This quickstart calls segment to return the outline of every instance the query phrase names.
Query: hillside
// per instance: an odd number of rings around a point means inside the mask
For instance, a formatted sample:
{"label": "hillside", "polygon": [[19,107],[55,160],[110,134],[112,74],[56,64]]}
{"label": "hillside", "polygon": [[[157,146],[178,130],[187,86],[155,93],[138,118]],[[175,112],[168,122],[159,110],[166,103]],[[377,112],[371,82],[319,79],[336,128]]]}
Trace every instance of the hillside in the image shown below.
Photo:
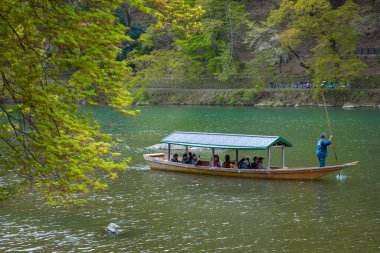
{"label": "hillside", "polygon": [[[359,6],[359,14],[362,18],[354,25],[359,34],[359,40],[357,44],[357,48],[359,51],[362,47],[364,53],[367,48],[376,48],[377,55],[373,54],[363,54],[358,56],[368,65],[368,69],[364,74],[368,76],[377,76],[380,80],[380,0],[357,0],[355,1]],[[281,1],[277,0],[268,1],[262,0],[256,1],[247,1],[246,6],[251,20],[258,22],[263,22],[269,15],[270,11],[278,7]],[[277,74],[302,75],[306,75],[306,70],[300,66],[297,60],[294,56],[290,56],[287,62],[285,62],[281,68],[277,68]],[[248,62],[253,56],[243,43],[239,49],[239,58],[241,62]],[[337,7],[343,4],[346,0],[339,0],[333,1],[331,1]],[[380,86],[380,81],[378,83]]]}
{"label": "hillside", "polygon": [[[179,29],[172,29],[167,26],[157,28],[155,18],[142,12],[137,8],[126,4],[116,12],[121,22],[129,28],[129,34],[135,41],[126,43],[120,60],[126,60],[132,71],[130,82],[136,86],[157,86],[157,79],[163,80],[163,86],[169,86],[165,83],[175,79],[182,80],[206,78],[221,81],[232,81],[238,77],[248,77],[252,79],[251,85],[265,86],[271,81],[282,81],[291,77],[300,81],[308,79],[318,82],[325,79],[332,81],[353,83],[358,86],[380,87],[380,0],[355,0],[357,10],[352,12],[343,10],[350,1],[339,0],[323,1],[310,0],[309,3],[318,2],[317,7],[308,7],[310,12],[316,11],[322,26],[326,25],[327,36],[333,37],[332,54],[324,56],[319,44],[324,38],[315,39],[304,34],[303,37],[297,38],[301,42],[287,47],[280,37],[291,36],[295,26],[285,23],[276,27],[265,22],[274,18],[273,12],[281,7],[281,0],[248,0],[244,1],[198,0],[196,1],[187,1],[195,6],[200,5],[205,12],[197,22],[201,25],[200,31],[196,28],[192,33],[184,33]],[[318,76],[315,62],[329,58],[332,67],[328,67]],[[304,23],[313,22],[313,15],[306,14]],[[322,3],[329,5],[330,9],[319,7]],[[346,52],[344,47],[353,48]],[[322,20],[332,18],[327,23]],[[354,62],[358,56],[361,61]],[[352,55],[347,57],[349,51]],[[335,64],[337,58],[340,62]]]}

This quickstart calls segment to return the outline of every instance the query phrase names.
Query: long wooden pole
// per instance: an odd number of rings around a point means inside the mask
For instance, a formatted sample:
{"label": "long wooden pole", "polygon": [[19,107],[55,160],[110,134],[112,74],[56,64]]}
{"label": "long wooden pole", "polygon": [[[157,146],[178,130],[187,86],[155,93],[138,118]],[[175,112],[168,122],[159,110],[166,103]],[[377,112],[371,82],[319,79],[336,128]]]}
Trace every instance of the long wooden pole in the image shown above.
{"label": "long wooden pole", "polygon": [[[326,103],[323,91],[321,92],[324,105],[324,106],[326,117],[327,120],[330,133],[330,135],[333,135],[331,124],[328,114]],[[332,143],[335,157],[336,163],[337,165],[338,161],[338,160],[336,152],[335,142],[333,141]]]}

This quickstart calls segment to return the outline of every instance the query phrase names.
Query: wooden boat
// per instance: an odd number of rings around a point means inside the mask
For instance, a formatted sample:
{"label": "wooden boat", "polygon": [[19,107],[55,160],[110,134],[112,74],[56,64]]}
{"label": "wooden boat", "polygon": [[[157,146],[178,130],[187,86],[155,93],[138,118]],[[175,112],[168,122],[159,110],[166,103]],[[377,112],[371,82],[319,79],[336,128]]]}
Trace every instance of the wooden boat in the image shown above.
{"label": "wooden boat", "polygon": [[[164,138],[161,143],[168,143],[168,154],[162,153],[144,154],[144,158],[150,167],[152,169],[179,172],[223,176],[264,179],[282,179],[309,180],[318,178],[338,171],[356,165],[358,161],[333,166],[319,167],[311,167],[289,168],[285,167],[285,147],[292,147],[292,144],[279,136],[268,136],[250,135],[228,134],[205,133],[185,132],[175,132]],[[215,148],[222,149],[234,149],[236,154],[236,161],[238,161],[238,150],[267,150],[267,165],[266,169],[240,169],[232,168],[210,167],[208,161],[200,161],[198,165],[193,165],[174,162],[170,161],[172,144],[185,146],[187,151],[189,146],[211,148],[214,156]],[[270,152],[271,148],[282,148],[282,167],[270,166]]]}

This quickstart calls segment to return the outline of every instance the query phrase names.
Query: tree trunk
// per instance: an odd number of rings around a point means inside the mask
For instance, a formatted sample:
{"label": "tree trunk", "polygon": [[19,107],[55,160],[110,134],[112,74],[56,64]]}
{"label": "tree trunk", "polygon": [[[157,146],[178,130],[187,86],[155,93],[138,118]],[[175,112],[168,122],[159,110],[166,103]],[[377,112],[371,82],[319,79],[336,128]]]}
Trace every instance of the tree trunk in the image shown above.
{"label": "tree trunk", "polygon": [[288,48],[293,54],[297,59],[299,61],[299,65],[304,68],[307,69],[311,68],[309,67],[303,62],[298,54],[294,49],[289,46],[288,47]]}
{"label": "tree trunk", "polygon": [[129,6],[127,2],[125,2],[122,4],[122,8],[123,8],[125,13],[125,17],[124,21],[127,27],[130,27],[132,23],[131,15],[130,14],[130,10]]}

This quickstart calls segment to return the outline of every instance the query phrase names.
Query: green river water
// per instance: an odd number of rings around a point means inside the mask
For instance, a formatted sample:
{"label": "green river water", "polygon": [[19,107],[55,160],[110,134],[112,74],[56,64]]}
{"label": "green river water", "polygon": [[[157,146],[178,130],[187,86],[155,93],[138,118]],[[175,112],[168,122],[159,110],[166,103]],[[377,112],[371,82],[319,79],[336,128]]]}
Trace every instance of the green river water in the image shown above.
{"label": "green river water", "polygon": [[[102,125],[104,132],[112,134],[123,141],[117,144],[116,150],[133,158],[128,171],[120,173],[119,179],[111,184],[109,189],[88,196],[88,206],[69,208],[51,208],[32,192],[24,196],[4,202],[0,207],[0,252],[380,252],[380,110],[372,109],[329,109],[335,136],[339,163],[360,160],[359,165],[345,170],[340,178],[333,174],[314,181],[274,181],[219,177],[152,171],[143,163],[142,154],[156,151],[145,148],[158,143],[164,137],[174,131],[190,131],[274,135],[281,135],[295,146],[286,150],[286,163],[287,167],[319,165],[315,156],[316,143],[321,132],[328,131],[323,109],[317,108],[278,108],[167,106],[147,106],[136,108],[142,111],[136,118],[125,117],[107,108],[87,108]],[[117,236],[108,235],[104,229],[111,221],[119,224],[125,231]],[[210,159],[210,153],[204,150],[194,150],[204,158]],[[280,164],[280,155],[273,151],[273,165]],[[261,155],[265,157],[266,153],[241,151],[241,155]],[[336,163],[330,146],[328,164]],[[219,151],[223,157],[226,151]]]}

